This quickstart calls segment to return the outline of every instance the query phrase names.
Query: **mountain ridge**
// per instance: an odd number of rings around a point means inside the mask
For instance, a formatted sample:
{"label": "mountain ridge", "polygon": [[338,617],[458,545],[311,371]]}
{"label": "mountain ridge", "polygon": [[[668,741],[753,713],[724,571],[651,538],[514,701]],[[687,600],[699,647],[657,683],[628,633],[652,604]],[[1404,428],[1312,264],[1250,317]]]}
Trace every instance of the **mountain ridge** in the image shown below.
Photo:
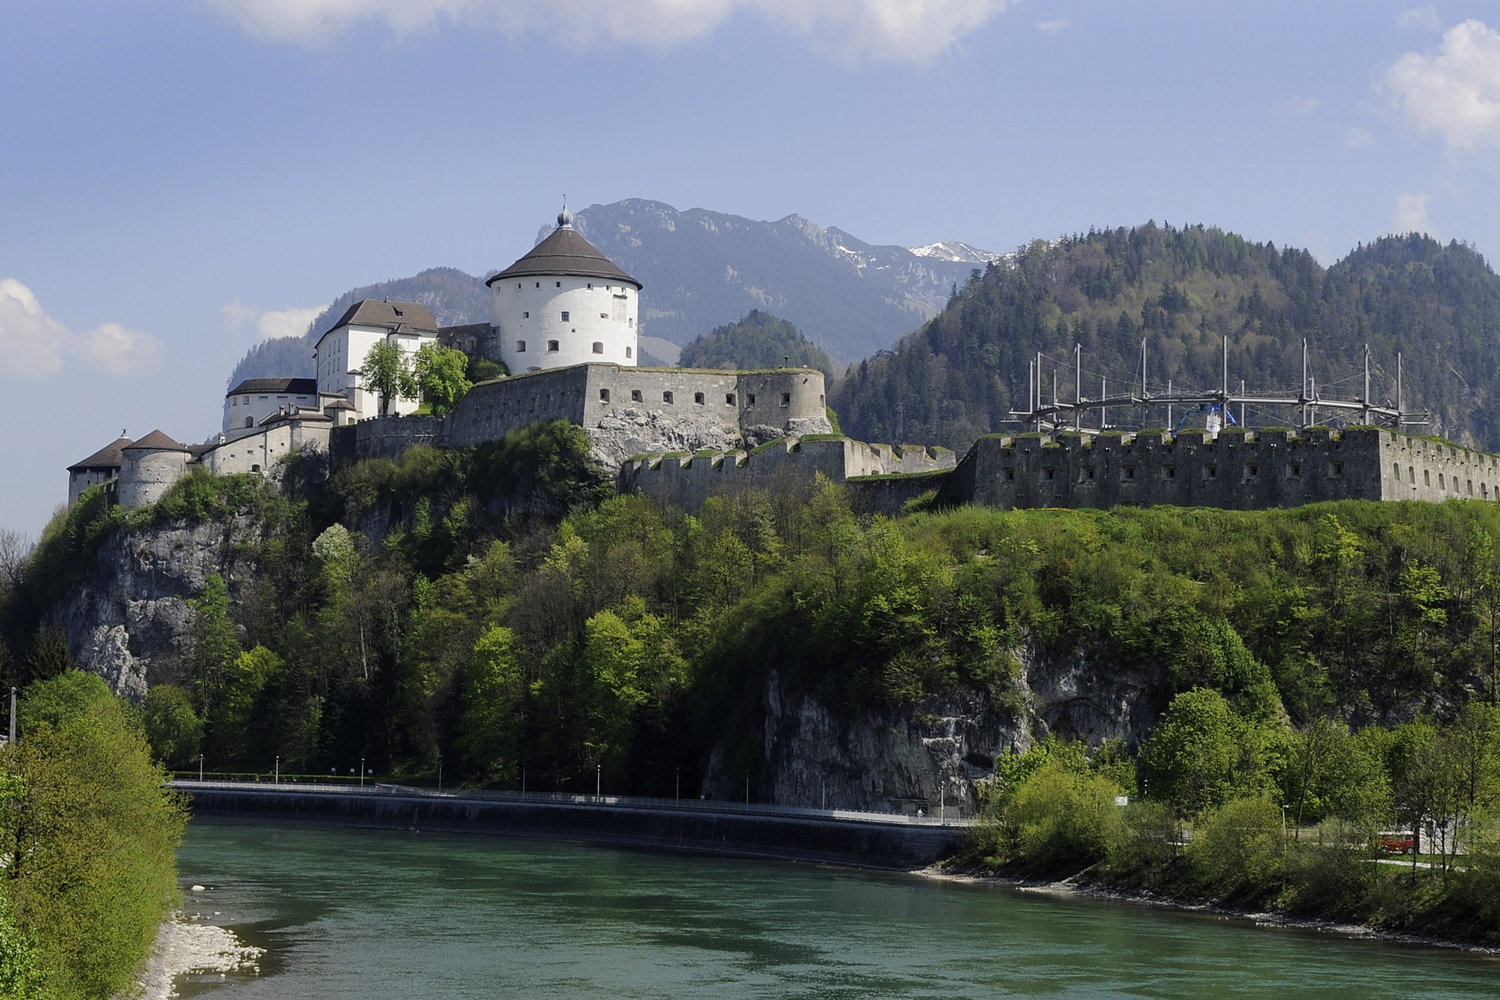
{"label": "mountain ridge", "polygon": [[[604,253],[647,286],[642,295],[642,334],[681,346],[756,309],[768,310],[796,325],[824,350],[844,362],[887,347],[941,310],[956,283],[966,281],[973,263],[964,254],[991,260],[997,256],[953,241],[929,244],[924,255],[904,247],[871,245],[836,227],[823,228],[797,213],[771,223],[697,208],[680,211],[662,202],[629,198],[609,205],[592,205],[576,213],[574,225]],[[389,296],[423,303],[444,326],[481,321],[488,316],[488,292],[482,281],[500,268],[476,276],[441,266],[409,277],[364,285],[344,293],[318,316],[303,337],[258,343],[235,367],[228,384],[252,377],[306,377],[313,374],[311,351],[317,338],[358,298]],[[542,226],[537,241],[553,230]]]}

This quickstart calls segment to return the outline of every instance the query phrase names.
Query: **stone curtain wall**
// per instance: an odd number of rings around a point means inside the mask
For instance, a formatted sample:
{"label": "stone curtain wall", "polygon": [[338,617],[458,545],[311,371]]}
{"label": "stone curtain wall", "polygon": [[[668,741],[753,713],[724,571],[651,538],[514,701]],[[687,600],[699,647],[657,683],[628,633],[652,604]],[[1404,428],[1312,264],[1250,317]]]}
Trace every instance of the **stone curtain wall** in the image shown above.
{"label": "stone curtain wall", "polygon": [[725,371],[629,367],[611,364],[590,364],[528,373],[475,385],[453,413],[446,418],[410,417],[365,420],[356,425],[354,453],[361,458],[396,455],[413,444],[426,443],[452,447],[468,447],[496,440],[532,424],[562,419],[586,428],[596,460],[615,469],[627,458],[640,453],[709,448],[725,451],[737,445],[754,445],[786,434],[827,433],[823,375],[815,370]]}
{"label": "stone curtain wall", "polygon": [[[639,492],[688,511],[697,511],[710,496],[722,496],[749,489],[768,490],[788,481],[808,484],[819,474],[833,482],[857,482],[862,493],[865,483],[859,477],[879,477],[894,473],[925,473],[934,475],[917,493],[942,484],[942,474],[955,468],[955,454],[946,448],[925,449],[909,446],[870,445],[843,437],[823,436],[806,438],[782,437],[752,452],[711,450],[692,454],[651,455],[626,461],[619,475],[621,492]],[[902,503],[911,494],[907,479],[894,491],[873,487],[873,495],[900,495]]]}
{"label": "stone curtain wall", "polygon": [[1500,500],[1500,458],[1449,444],[1409,436],[1386,433],[1381,438],[1383,498],[1439,501],[1453,497]]}
{"label": "stone curtain wall", "polygon": [[766,489],[781,476],[805,483],[819,473],[836,482],[847,482],[857,509],[894,515],[907,503],[933,490],[944,504],[974,503],[1000,508],[1108,508],[1123,504],[1266,509],[1343,499],[1440,501],[1454,497],[1500,501],[1500,458],[1383,429],[1357,428],[1340,433],[1313,427],[1300,436],[1284,430],[1221,433],[1216,442],[1197,430],[1170,437],[1156,431],[1138,434],[993,436],[980,439],[955,469],[951,452],[906,446],[870,445],[844,438],[786,439],[751,453],[736,451],[650,456],[625,463],[619,486],[695,512],[708,497],[745,489]]}
{"label": "stone curtain wall", "polygon": [[1439,501],[1448,497],[1499,499],[1500,464],[1491,456],[1378,428],[1357,428],[1338,433],[1326,428],[1310,428],[1300,436],[1284,430],[1222,432],[1215,442],[1201,431],[1185,432],[1173,440],[1160,433],[1084,435],[993,437],[981,439],[964,459],[943,492],[944,499],[1007,508],[1107,508],[1121,504],[1201,505],[1237,509],[1264,509],[1343,499]]}

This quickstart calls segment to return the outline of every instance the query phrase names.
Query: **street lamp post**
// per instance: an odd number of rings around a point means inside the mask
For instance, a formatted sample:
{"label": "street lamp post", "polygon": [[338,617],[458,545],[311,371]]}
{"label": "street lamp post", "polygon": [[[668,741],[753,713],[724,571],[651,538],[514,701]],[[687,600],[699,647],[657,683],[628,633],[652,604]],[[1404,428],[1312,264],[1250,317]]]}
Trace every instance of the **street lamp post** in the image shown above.
{"label": "street lamp post", "polygon": [[203,773],[204,763],[204,756],[201,752],[199,755],[200,767],[200,782],[203,780],[204,772]]}
{"label": "street lamp post", "polygon": [[275,759],[275,763],[273,783],[279,784],[279,755],[277,755]]}
{"label": "street lamp post", "polygon": [[362,787],[365,783],[365,758],[361,756],[360,767],[360,784]]}
{"label": "street lamp post", "polygon": [[675,800],[680,801],[680,765],[676,769]]}
{"label": "street lamp post", "polygon": [[596,764],[596,799],[601,796],[602,778],[602,763]]}

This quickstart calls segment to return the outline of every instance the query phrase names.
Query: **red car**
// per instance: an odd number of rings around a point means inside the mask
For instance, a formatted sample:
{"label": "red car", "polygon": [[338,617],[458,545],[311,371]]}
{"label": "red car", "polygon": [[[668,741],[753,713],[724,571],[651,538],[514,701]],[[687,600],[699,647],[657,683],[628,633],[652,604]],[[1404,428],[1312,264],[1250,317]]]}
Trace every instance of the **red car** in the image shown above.
{"label": "red car", "polygon": [[1413,852],[1416,848],[1415,838],[1409,833],[1387,833],[1381,835],[1380,845],[1383,850],[1394,853],[1407,854]]}

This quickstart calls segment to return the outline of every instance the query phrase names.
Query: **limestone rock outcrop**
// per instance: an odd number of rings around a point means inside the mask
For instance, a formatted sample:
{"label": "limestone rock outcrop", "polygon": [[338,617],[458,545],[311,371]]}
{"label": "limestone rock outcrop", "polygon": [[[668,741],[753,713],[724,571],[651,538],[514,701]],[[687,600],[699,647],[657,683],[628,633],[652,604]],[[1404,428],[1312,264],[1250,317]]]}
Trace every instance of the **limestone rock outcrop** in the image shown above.
{"label": "limestone rock outcrop", "polygon": [[[1112,670],[1107,649],[1057,656],[1028,648],[1015,651],[1022,667],[1013,695],[1004,706],[982,692],[965,692],[933,698],[905,710],[883,711],[838,707],[824,694],[789,689],[775,669],[768,672],[762,694],[763,752],[755,763],[758,800],[805,807],[936,814],[941,805],[958,815],[969,815],[977,808],[979,787],[994,777],[996,757],[1009,751],[1023,751],[1050,733],[1077,738],[1094,748],[1113,737],[1137,744],[1165,704],[1163,678]],[[743,795],[746,774],[729,763],[729,748],[722,744],[712,753],[704,786],[713,798],[736,799]]]}
{"label": "limestone rock outcrop", "polygon": [[226,523],[210,522],[156,528],[136,533],[117,531],[101,544],[96,564],[84,583],[74,589],[52,614],[68,638],[70,649],[79,667],[101,675],[117,694],[139,702],[149,686],[169,675],[188,647],[193,612],[186,601],[202,592],[208,577],[218,572],[228,580],[245,576],[252,568],[237,565],[235,540],[255,528],[247,518]]}

